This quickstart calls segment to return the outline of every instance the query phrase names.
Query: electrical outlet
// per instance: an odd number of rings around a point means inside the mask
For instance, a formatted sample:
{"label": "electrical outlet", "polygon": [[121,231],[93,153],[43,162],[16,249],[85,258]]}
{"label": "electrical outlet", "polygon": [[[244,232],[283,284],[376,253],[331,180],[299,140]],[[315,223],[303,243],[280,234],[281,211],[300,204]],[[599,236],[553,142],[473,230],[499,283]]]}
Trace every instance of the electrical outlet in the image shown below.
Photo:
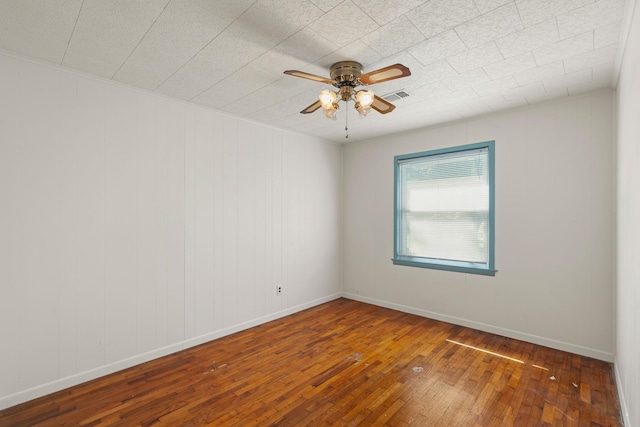
{"label": "electrical outlet", "polygon": [[282,285],[277,285],[276,288],[276,294],[279,295],[277,296],[282,295]]}

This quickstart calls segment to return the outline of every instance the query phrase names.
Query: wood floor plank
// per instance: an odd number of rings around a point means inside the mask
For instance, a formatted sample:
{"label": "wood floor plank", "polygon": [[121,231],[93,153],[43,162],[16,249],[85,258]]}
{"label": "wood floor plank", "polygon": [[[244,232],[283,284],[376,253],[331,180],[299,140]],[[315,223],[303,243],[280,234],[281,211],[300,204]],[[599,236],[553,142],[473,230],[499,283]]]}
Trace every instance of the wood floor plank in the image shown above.
{"label": "wood floor plank", "polygon": [[611,364],[581,356],[346,299],[339,299],[278,320],[0,411],[0,426],[152,426],[323,426],[328,425],[355,426],[528,426],[621,425],[615,382]]}

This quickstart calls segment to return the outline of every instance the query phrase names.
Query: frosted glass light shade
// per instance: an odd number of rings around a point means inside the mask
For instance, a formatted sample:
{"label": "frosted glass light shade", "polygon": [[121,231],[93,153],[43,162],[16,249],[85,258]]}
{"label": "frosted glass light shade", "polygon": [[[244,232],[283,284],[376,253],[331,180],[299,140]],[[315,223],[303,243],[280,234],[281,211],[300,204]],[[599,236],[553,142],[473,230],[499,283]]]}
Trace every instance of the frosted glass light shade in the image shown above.
{"label": "frosted glass light shade", "polygon": [[370,90],[361,90],[356,93],[356,99],[359,104],[365,109],[369,108],[373,102],[374,100],[374,93]]}
{"label": "frosted glass light shade", "polygon": [[363,118],[368,114],[371,109],[370,107],[366,108],[361,105],[360,103],[356,103],[355,106],[356,110],[358,111],[360,119],[361,118]]}
{"label": "frosted glass light shade", "polygon": [[337,98],[337,94],[335,92],[328,90],[322,90],[319,95],[319,99],[324,109],[332,108],[332,107],[335,102]]}
{"label": "frosted glass light shade", "polygon": [[335,108],[330,107],[323,110],[324,115],[329,119],[334,120],[338,119],[337,118],[336,113],[337,113],[337,109]]}

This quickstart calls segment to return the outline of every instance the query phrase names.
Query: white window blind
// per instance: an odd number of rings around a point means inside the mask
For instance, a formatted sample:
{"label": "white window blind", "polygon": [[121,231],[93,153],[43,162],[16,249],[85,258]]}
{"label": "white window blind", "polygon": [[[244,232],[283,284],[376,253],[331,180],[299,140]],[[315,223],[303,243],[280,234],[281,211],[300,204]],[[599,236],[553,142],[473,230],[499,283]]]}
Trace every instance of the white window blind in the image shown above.
{"label": "white window blind", "polygon": [[484,264],[489,264],[489,217],[490,213],[489,152],[488,147],[419,157],[398,161],[399,195],[399,230],[398,255],[402,257],[416,257],[436,260],[455,261]]}

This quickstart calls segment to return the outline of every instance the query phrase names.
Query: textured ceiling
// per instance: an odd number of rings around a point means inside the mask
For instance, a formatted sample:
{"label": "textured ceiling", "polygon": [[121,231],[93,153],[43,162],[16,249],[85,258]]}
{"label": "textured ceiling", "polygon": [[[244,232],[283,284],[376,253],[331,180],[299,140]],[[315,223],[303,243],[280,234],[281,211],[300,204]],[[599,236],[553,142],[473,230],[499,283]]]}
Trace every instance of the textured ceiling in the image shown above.
{"label": "textured ceiling", "polygon": [[397,110],[384,116],[373,112],[360,121],[355,111],[349,107],[349,140],[362,139],[581,93],[612,86],[626,0],[105,0],[0,0],[0,48],[148,90],[283,128],[344,142],[345,108],[342,102],[337,121],[327,120],[320,111],[303,116],[298,112],[316,100],[319,91],[331,86],[282,74],[285,69],[295,69],[328,77],[330,64],[343,60],[354,60],[362,63],[366,72],[399,62],[411,68],[412,76],[370,86],[380,97],[403,89],[410,96],[394,101]]}

